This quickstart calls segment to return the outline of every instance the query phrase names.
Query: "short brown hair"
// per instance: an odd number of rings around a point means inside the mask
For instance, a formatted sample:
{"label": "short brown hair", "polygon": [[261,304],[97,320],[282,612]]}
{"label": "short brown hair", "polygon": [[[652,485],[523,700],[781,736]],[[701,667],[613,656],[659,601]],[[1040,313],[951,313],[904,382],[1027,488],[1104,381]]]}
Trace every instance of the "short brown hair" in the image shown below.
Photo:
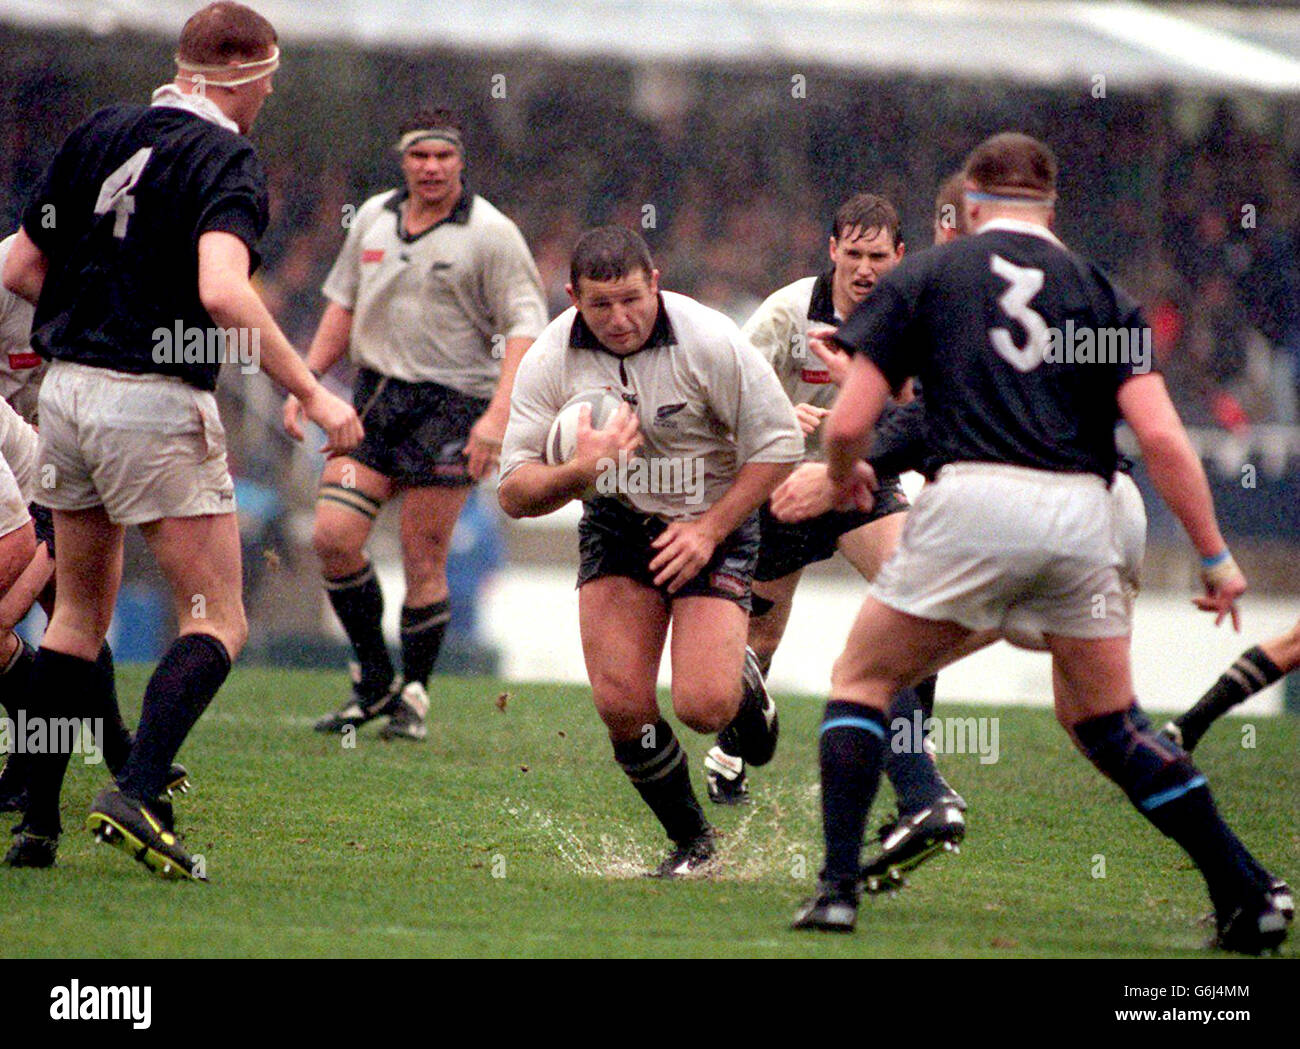
{"label": "short brown hair", "polygon": [[227,65],[233,60],[251,60],[268,56],[277,43],[276,31],[269,21],[247,6],[227,0],[221,0],[203,8],[188,19],[181,32],[178,49],[178,58],[197,65]]}
{"label": "short brown hair", "polygon": [[1003,132],[988,138],[972,151],[965,165],[966,178],[983,191],[1000,195],[1030,198],[1051,198],[1056,192],[1057,161],[1050,147],[1031,136],[1015,132]]}
{"label": "short brown hair", "polygon": [[964,185],[966,177],[964,171],[957,171],[944,180],[938,191],[935,202],[935,222],[943,228],[954,229],[960,236],[969,233],[964,206]]}
{"label": "short brown hair", "polygon": [[611,281],[620,279],[640,270],[649,278],[655,269],[647,243],[635,232],[622,226],[608,225],[591,229],[582,235],[575,246],[571,260],[570,283],[575,293],[579,290],[579,279],[584,277],[594,281]]}
{"label": "short brown hair", "polygon": [[451,129],[463,135],[463,126],[454,112],[446,108],[425,108],[417,110],[397,127],[399,136],[404,135],[411,131],[429,129]]}
{"label": "short brown hair", "polygon": [[888,200],[881,196],[865,192],[856,194],[840,205],[834,216],[831,234],[837,241],[847,233],[858,230],[870,237],[883,230],[889,233],[895,248],[902,242],[900,219],[896,209]]}

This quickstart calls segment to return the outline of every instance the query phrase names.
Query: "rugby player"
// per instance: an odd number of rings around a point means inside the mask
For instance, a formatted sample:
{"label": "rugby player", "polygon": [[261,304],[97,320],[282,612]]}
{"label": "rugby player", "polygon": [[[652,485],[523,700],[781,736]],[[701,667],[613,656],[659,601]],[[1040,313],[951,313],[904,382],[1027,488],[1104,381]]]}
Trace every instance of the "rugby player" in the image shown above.
{"label": "rugby player", "polygon": [[[325,465],[319,491],[313,540],[322,568],[326,592],[356,654],[352,692],[339,709],[315,722],[317,732],[342,732],[388,713],[382,737],[424,740],[429,701],[426,689],[450,618],[446,569],[452,531],[473,486],[497,464],[509,413],[511,387],[520,359],[547,322],[540,278],[526,243],[514,223],[464,183],[465,150],[460,123],[448,110],[417,113],[402,126],[396,147],[405,184],[368,199],[358,211],[323,290],[329,300],[306,361],[321,376],[347,353],[360,370],[352,396],[368,432],[361,446]],[[396,677],[382,631],[383,594],[364,547],[384,502],[402,496],[400,536],[406,589],[400,617],[402,672]],[[284,407],[285,425],[298,434],[301,407],[292,395]]]}
{"label": "rugby player", "polygon": [[[92,804],[88,827],[165,877],[206,877],[154,808],[175,755],[228,673],[248,634],[241,595],[239,536],[223,431],[213,395],[220,359],[188,360],[179,352],[158,354],[157,330],[209,333],[218,327],[258,332],[261,368],[301,398],[308,416],[326,431],[328,451],[348,452],[363,434],[355,412],[314,380],[249,283],[267,216],[265,176],[246,135],[269,94],[279,55],[275,31],[268,21],[241,3],[209,4],[186,22],[180,37],[175,81],[156,90],[150,106],[118,105],[99,111],[71,133],[34,189],[3,273],[4,285],[36,305],[31,344],[51,362],[40,392],[40,469],[53,479],[39,499],[53,510],[57,549],[55,608],[35,662],[33,687],[49,717],[82,717],[101,706],[106,682],[97,665],[121,578],[124,528],[138,525],[170,586],[180,631],[147,684],[139,729],[124,768]],[[27,814],[6,861],[23,866],[52,866],[60,833],[59,796],[69,754],[29,755]]]}
{"label": "rugby player", "polygon": [[[521,365],[511,406],[499,490],[500,505],[514,518],[549,514],[596,484],[598,495],[585,501],[580,526],[579,611],[584,654],[597,710],[607,728],[616,760],[662,825],[673,845],[655,875],[672,877],[700,870],[715,855],[714,833],[694,794],[685,756],[669,724],[661,718],[654,685],[670,621],[673,709],[684,724],[701,733],[723,733],[743,760],[761,766],[774,754],[778,729],[775,707],[745,646],[752,578],[759,545],[757,509],[805,452],[796,417],[772,370],[729,319],[682,295],[659,290],[659,276],[644,242],[633,232],[609,225],[586,233],[575,246],[567,289],[574,306],[551,323]],[[573,460],[548,466],[543,453],[551,421],[573,396],[593,390],[608,390],[625,402],[603,430],[593,431],[584,407]],[[614,466],[635,453],[681,483],[646,486],[607,484]]]}
{"label": "rugby player", "polygon": [[1213,722],[1232,708],[1300,667],[1300,620],[1290,631],[1245,651],[1219,678],[1194,706],[1165,725],[1161,732],[1191,754]]}
{"label": "rugby player", "polygon": [[[806,458],[811,464],[822,460],[818,427],[833,403],[847,358],[822,342],[902,259],[905,251],[898,212],[886,198],[860,192],[842,203],[833,217],[828,248],[831,266],[817,277],[803,278],[773,293],[760,305],[741,331],[773,366],[806,434]],[[872,579],[896,546],[908,504],[897,477],[880,474],[870,510],[829,508],[793,524],[777,519],[766,504],[760,511],[761,545],[754,577],[755,612],[750,618],[749,641],[765,674],[786,627],[795,591],[805,566],[833,557],[837,548],[867,581]],[[898,797],[899,814],[881,837],[891,844],[891,860],[902,861],[932,845],[957,844],[964,832],[964,801],[940,776],[930,753],[920,742],[887,752],[886,771]],[[705,755],[706,782],[711,800],[725,804],[744,800],[748,790],[743,762],[720,743]],[[920,711],[922,723],[932,715],[935,681],[931,678],[897,696],[890,716],[912,725],[914,712]],[[824,469],[805,466],[783,484],[788,491],[825,480]]]}
{"label": "rugby player", "polygon": [[[39,698],[31,689],[31,673],[35,652],[14,630],[38,601],[48,616],[53,611],[54,543],[52,511],[32,501],[26,506],[35,530],[35,552],[12,583],[0,583],[0,706],[7,708],[16,722],[21,711],[29,725],[39,714]],[[38,438],[35,431],[39,388],[47,364],[29,346],[33,308],[27,301],[0,286],[0,394],[26,426],[9,419],[3,428],[6,442],[17,442],[10,448],[9,463],[25,461],[28,446],[34,465]],[[132,742],[117,703],[112,654],[106,641],[96,662],[105,678],[105,689],[95,695],[104,700],[104,707],[89,716],[103,731],[97,741],[108,769],[115,773],[124,765]],[[25,807],[26,791],[22,750],[18,747],[0,770],[0,812],[21,810]],[[168,779],[167,794],[188,789],[188,774],[183,766],[174,765]],[[17,238],[14,234],[0,241],[0,272]],[[19,485],[20,492],[30,499],[35,478],[33,469],[30,478]]]}
{"label": "rugby player", "polygon": [[981,633],[996,629],[1041,632],[1052,654],[1057,716],[1082,752],[1128,796],[1144,817],[1185,849],[1205,878],[1216,916],[1218,947],[1253,954],[1282,942],[1290,919],[1280,908],[1279,882],[1260,866],[1217,814],[1207,783],[1184,751],[1158,736],[1134,701],[1129,661],[1129,611],[1120,574],[1109,486],[1118,462],[1113,429],[1121,415],[1133,429],[1157,488],[1183,524],[1202,559],[1205,591],[1197,607],[1238,623],[1236,601],[1247,587],[1220,534],[1204,474],[1158,373],[1142,371],[1132,359],[1088,364],[1048,360],[1052,329],[1062,330],[1067,316],[1097,331],[1144,328],[1141,310],[1097,269],[1062,246],[1052,233],[1057,165],[1048,147],[1030,137],[1008,132],[982,142],[966,162],[966,209],[974,234],[901,264],[833,338],[856,355],[824,436],[837,503],[849,500],[866,484],[857,465],[890,391],[916,375],[925,385],[927,438],[943,466],[918,498],[898,552],[882,570],[836,663],[820,743],[826,860],[817,894],[796,913],[795,928],[850,931],[856,919],[863,827],[879,778],[888,702],[894,692],[960,657]]}

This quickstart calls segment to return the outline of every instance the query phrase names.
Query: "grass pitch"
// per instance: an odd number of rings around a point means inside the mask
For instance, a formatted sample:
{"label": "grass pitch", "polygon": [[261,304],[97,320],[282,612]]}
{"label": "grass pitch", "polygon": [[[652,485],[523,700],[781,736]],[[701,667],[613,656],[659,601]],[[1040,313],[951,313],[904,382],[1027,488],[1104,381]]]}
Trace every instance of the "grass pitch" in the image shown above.
{"label": "grass pitch", "polygon": [[[961,856],[942,856],[915,872],[897,896],[864,900],[856,936],[836,937],[787,931],[793,908],[811,889],[821,857],[815,745],[820,699],[778,696],[784,737],[776,761],[752,775],[753,804],[709,813],[724,833],[720,868],[711,879],[663,884],[637,877],[665,851],[659,828],[614,763],[586,690],[567,686],[503,686],[494,680],[435,678],[429,741],[382,743],[367,725],[351,747],[311,731],[311,721],[340,700],[344,674],[237,669],[181,754],[193,774],[196,790],[178,803],[178,822],[190,850],[206,858],[210,885],[164,883],[114,849],[97,846],[80,826],[105,771],[74,762],[64,794],[65,835],[54,871],[0,871],[0,955],[7,957],[293,956],[1018,957],[1203,957],[1208,930],[1195,922],[1209,908],[1200,878],[1174,845],[1154,832],[1076,752],[1046,710],[947,707],[939,715],[999,718],[999,761],[983,765],[976,754],[945,754],[941,767],[970,803],[969,832]],[[1296,885],[1300,878],[1297,769],[1300,718],[1255,719],[1253,747],[1243,746],[1243,720],[1223,721],[1197,751],[1223,811],[1264,864]],[[679,727],[699,792],[705,740]],[[140,696],[147,670],[128,666],[119,673],[124,701]],[[873,814],[873,826],[893,803],[885,785]],[[1283,954],[1298,956],[1294,937]]]}

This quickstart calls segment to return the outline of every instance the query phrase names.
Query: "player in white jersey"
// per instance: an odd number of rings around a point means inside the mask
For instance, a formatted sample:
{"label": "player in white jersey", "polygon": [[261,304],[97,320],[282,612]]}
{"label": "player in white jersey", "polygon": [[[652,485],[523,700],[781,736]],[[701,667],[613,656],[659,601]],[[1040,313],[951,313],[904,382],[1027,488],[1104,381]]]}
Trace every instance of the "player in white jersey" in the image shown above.
{"label": "player in white jersey", "polygon": [[[761,765],[772,758],[777,736],[776,713],[746,639],[751,579],[758,548],[757,509],[805,451],[797,419],[772,370],[728,318],[682,295],[662,291],[647,247],[634,232],[605,226],[584,235],[575,247],[568,289],[574,306],[551,323],[522,363],[516,382],[502,463],[499,501],[511,517],[539,516],[553,511],[595,486],[598,495],[586,499],[579,531],[581,559],[578,581],[582,642],[596,708],[608,730],[616,760],[660,821],[674,846],[655,874],[669,878],[701,869],[714,854],[714,834],[694,795],[684,753],[659,708],[654,684],[671,620],[672,704],[680,720],[700,733],[718,733],[748,762]],[[564,465],[547,465],[544,454],[549,427],[563,405],[578,393],[607,390],[625,402],[603,431],[579,422],[576,455]],[[672,479],[658,485],[632,483],[645,476]]]}
{"label": "player in white jersey", "polygon": [[[316,731],[342,732],[389,713],[382,737],[418,740],[426,737],[427,687],[451,614],[446,568],[452,530],[472,488],[496,463],[505,431],[514,374],[523,355],[547,322],[540,278],[523,237],[513,222],[464,184],[465,155],[461,127],[448,110],[418,113],[402,127],[397,147],[405,185],[368,199],[357,212],[323,290],[329,301],[307,357],[309,368],[322,375],[347,353],[359,369],[353,400],[366,428],[366,439],[350,455],[329,461],[321,479],[313,542],[321,563],[326,591],[357,657],[352,693],[339,710],[316,721]],[[364,548],[382,504],[401,495],[401,542],[406,589],[401,615],[402,673],[396,678],[381,627],[383,594]],[[299,407],[291,397],[285,407],[286,426],[297,428]]]}

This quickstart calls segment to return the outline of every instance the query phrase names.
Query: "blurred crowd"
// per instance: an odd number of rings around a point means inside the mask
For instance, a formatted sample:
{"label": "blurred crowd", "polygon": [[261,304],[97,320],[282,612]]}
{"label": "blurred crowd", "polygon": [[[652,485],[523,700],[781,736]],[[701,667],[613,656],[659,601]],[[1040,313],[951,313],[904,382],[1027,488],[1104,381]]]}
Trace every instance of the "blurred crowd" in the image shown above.
{"label": "blurred crowd", "polygon": [[[1056,89],[768,69],[646,70],[595,61],[576,63],[536,57],[316,49],[290,53],[255,136],[270,174],[273,214],[260,282],[291,338],[305,348],[323,307],[319,286],[342,240],[348,210],[399,180],[393,144],[397,122],[418,106],[443,103],[460,112],[466,128],[469,183],[517,221],[534,251],[554,313],[563,310],[569,248],[586,225],[616,221],[640,228],[655,251],[665,286],[694,295],[741,321],[766,293],[823,265],[830,216],[839,200],[860,189],[881,192],[899,205],[909,251],[929,244],[934,190],[982,136],[1011,126],[1045,137],[1057,151],[1062,171],[1057,227],[1064,240],[1104,265],[1147,306],[1157,357],[1189,422],[1238,429],[1257,423],[1296,423],[1300,348],[1300,218],[1296,107],[1284,101],[1209,99],[1156,91],[1096,97],[1087,85]],[[121,98],[142,98],[168,74],[168,50],[154,40],[89,38],[76,48],[63,39],[0,30],[0,220],[15,225],[23,195],[63,134],[93,107]]]}

